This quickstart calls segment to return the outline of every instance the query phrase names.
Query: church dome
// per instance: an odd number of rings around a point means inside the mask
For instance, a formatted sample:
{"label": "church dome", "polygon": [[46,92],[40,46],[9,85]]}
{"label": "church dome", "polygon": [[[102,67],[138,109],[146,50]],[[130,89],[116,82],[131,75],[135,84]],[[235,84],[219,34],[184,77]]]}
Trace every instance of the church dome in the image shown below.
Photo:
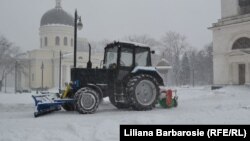
{"label": "church dome", "polygon": [[43,15],[41,20],[40,25],[41,26],[52,24],[56,24],[65,25],[73,26],[74,24],[74,18],[72,16],[62,9],[61,4],[61,0],[56,0],[56,7],[48,11]]}

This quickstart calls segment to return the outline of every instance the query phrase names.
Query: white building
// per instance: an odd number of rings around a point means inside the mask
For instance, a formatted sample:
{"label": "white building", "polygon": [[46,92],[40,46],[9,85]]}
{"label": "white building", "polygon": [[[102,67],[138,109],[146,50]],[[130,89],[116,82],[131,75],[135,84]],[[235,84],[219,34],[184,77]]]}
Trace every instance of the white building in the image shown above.
{"label": "white building", "polygon": [[[64,11],[61,5],[61,0],[56,0],[56,7],[48,11],[43,15],[41,19],[39,31],[40,39],[40,49],[37,49],[27,52],[21,61],[26,62],[25,73],[18,73],[17,76],[17,90],[27,89],[48,88],[59,87],[59,70],[60,51],[62,51],[63,57],[62,56],[61,75],[61,86],[65,86],[63,84],[70,81],[70,70],[73,66],[73,60],[74,38],[74,19],[71,15]],[[77,66],[78,67],[85,67],[88,60],[88,46],[87,39],[82,38],[78,38]],[[103,53],[92,53],[92,59],[93,67],[99,66],[100,62],[103,58]]]}
{"label": "white building", "polygon": [[250,0],[221,0],[221,10],[222,18],[210,28],[213,32],[213,46],[214,56],[213,60],[214,64],[213,68],[214,70],[214,85],[229,85],[227,84],[239,85],[250,84]]}

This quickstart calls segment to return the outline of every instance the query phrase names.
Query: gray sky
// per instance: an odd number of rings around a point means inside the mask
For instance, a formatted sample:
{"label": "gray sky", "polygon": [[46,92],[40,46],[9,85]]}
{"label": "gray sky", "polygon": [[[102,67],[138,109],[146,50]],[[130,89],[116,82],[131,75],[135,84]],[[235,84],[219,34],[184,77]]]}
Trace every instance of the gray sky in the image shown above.
{"label": "gray sky", "polygon": [[[78,14],[82,16],[84,26],[83,30],[79,31],[78,33],[80,37],[84,37],[90,40],[101,40],[105,39],[114,40],[130,35],[137,35],[146,34],[156,39],[160,39],[163,34],[167,31],[175,31],[185,35],[191,45],[198,48],[202,47],[212,41],[212,32],[206,28],[209,27],[220,18],[221,14],[220,9],[220,0],[62,0],[62,8],[73,15],[76,8],[78,9]],[[39,28],[42,15],[47,11],[55,7],[55,0],[0,0],[0,34],[6,37],[17,45],[21,47],[23,51],[39,48]]]}

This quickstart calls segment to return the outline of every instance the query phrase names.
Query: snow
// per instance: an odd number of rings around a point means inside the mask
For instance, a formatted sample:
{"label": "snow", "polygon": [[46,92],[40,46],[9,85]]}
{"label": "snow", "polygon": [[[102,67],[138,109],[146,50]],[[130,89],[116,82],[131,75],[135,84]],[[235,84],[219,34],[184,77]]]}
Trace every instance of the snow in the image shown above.
{"label": "snow", "polygon": [[116,42],[123,43],[132,44],[136,46],[147,47],[149,47],[149,45],[143,44],[138,42],[126,41],[121,40],[117,41],[113,41]]}
{"label": "snow", "polygon": [[250,87],[242,86],[229,86],[221,89],[213,91],[207,87],[191,88],[177,88],[179,99],[179,105],[177,108],[167,109],[163,109],[158,106],[153,111],[143,111],[143,112],[127,110],[118,110],[109,103],[108,99],[104,99],[98,110],[95,114],[87,115],[81,115],[76,112],[67,112],[63,111],[56,112],[37,118],[33,118],[34,104],[30,94],[6,94],[0,93],[0,141],[45,141],[49,140],[54,141],[67,141],[71,140],[78,141],[115,141],[119,140],[119,126],[122,124],[198,124],[250,124]]}

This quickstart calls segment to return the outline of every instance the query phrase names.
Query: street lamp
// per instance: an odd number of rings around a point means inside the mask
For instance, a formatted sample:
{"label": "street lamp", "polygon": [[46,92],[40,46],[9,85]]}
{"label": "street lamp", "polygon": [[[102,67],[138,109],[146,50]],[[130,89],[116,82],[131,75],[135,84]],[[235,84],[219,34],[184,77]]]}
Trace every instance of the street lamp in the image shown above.
{"label": "street lamp", "polygon": [[61,66],[62,56],[62,52],[60,51],[59,64],[59,93],[61,93]]}
{"label": "street lamp", "polygon": [[61,86],[62,82],[61,84],[62,78],[62,74],[61,76],[62,72],[62,61],[64,58],[63,59],[64,55],[72,55],[72,52],[64,53],[60,50],[59,55],[59,82],[58,80],[59,84],[58,82],[59,89],[59,93],[61,93]]}
{"label": "street lamp", "polygon": [[42,74],[41,78],[42,76],[41,81],[42,88],[41,88],[43,92],[43,73],[44,67],[44,63],[42,61],[41,70],[42,73],[41,76]]}
{"label": "street lamp", "polygon": [[76,68],[76,64],[77,50],[77,29],[80,30],[83,28],[83,25],[81,21],[81,17],[79,15],[78,17],[77,10],[75,10],[75,14],[74,25],[74,68]]}

